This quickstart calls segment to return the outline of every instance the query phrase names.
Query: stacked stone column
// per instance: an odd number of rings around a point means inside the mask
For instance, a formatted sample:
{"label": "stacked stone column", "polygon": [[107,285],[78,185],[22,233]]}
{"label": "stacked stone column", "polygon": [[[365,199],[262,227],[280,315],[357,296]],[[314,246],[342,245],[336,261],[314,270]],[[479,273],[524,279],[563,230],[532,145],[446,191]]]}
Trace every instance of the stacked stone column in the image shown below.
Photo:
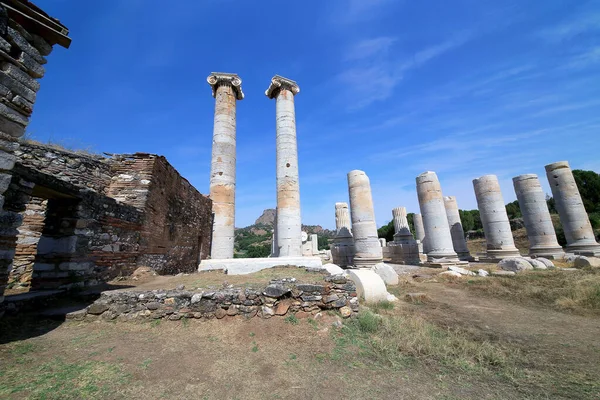
{"label": "stacked stone column", "polygon": [[402,243],[406,243],[409,241],[415,241],[409,227],[407,217],[407,212],[405,207],[397,207],[392,209],[392,213],[395,233],[394,234],[394,242]]}
{"label": "stacked stone column", "polygon": [[474,259],[471,256],[465,240],[464,230],[462,224],[457,203],[455,196],[444,196],[444,203],[452,238],[453,246],[460,260],[467,261],[471,261]]}
{"label": "stacked stone column", "polygon": [[220,73],[212,73],[207,79],[212,89],[212,93],[215,100],[214,124],[210,182],[210,197],[213,202],[213,211],[214,217],[212,234],[211,259],[226,259],[233,258],[234,250],[235,204],[236,169],[236,100],[242,100],[244,96],[241,86],[241,80],[236,74]]}
{"label": "stacked stone column", "polygon": [[383,261],[383,257],[382,248],[379,242],[378,237],[371,192],[370,182],[365,172],[358,170],[354,170],[348,173],[348,182],[353,235],[355,248],[354,265],[359,268],[367,268]]}
{"label": "stacked stone column", "polygon": [[336,238],[335,236],[332,248],[332,260],[334,264],[343,267],[350,267],[353,265],[354,251],[354,240],[351,231],[351,224],[350,215],[347,202],[337,202],[335,206]]}
{"label": "stacked stone column", "polygon": [[18,139],[22,137],[29,122],[40,85],[38,81],[45,73],[46,57],[53,51],[53,45],[58,44],[66,48],[70,46],[71,40],[68,36],[68,29],[56,20],[46,15],[35,6],[31,7],[27,2],[17,2],[19,6],[6,7],[0,4],[0,213],[0,224],[2,228],[0,232],[0,316],[3,315],[4,292],[15,252],[17,228],[22,220],[15,210],[6,210],[4,196],[11,183],[12,171],[16,161],[14,153],[19,147]]}
{"label": "stacked stone column", "polygon": [[558,243],[556,235],[548,208],[544,193],[537,175],[533,174],[525,174],[513,178],[513,184],[526,229],[529,242],[529,255],[554,259],[563,258],[564,252],[562,248]]}
{"label": "stacked stone column", "polygon": [[566,250],[573,253],[584,255],[600,256],[600,246],[595,239],[594,233],[570,167],[567,161],[561,161],[545,166],[547,176],[555,203],[561,222],[567,243]]}
{"label": "stacked stone column", "polygon": [[441,187],[437,176],[435,172],[428,171],[421,174],[416,178],[417,191],[419,203],[421,211],[426,242],[428,247],[427,256],[428,261],[432,262],[442,258],[454,261],[458,261],[458,257],[453,247],[452,237],[448,223]]}
{"label": "stacked stone column", "polygon": [[407,217],[407,212],[405,207],[395,207],[392,211],[395,232],[393,240],[388,247],[387,253],[394,263],[413,264],[420,264],[420,254],[422,251],[420,248],[420,244],[415,240],[410,230]]}
{"label": "stacked stone column", "polygon": [[509,221],[499,183],[496,175],[486,175],[473,180],[474,189],[486,240],[486,253],[484,257],[479,259],[494,262],[509,257],[519,257],[520,253],[515,246]]}
{"label": "stacked stone column", "polygon": [[300,90],[296,82],[277,75],[272,78],[270,86],[265,92],[267,97],[271,99],[276,99],[276,170],[277,192],[277,224],[279,256],[302,256],[301,217],[297,142],[294,97]]}

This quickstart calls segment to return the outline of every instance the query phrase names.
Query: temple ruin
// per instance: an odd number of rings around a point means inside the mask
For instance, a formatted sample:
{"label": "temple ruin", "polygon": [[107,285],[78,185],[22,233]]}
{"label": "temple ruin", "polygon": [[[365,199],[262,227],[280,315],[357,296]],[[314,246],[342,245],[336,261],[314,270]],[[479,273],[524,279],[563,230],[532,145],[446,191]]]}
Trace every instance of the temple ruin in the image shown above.
{"label": "temple ruin", "polygon": [[209,255],[211,245],[212,201],[200,193],[161,156],[141,153],[104,157],[73,152],[45,145],[24,142],[15,153],[16,159],[11,182],[5,193],[5,210],[14,213],[17,232],[11,239],[16,244],[12,271],[8,279],[8,285],[44,289],[67,289],[94,285],[121,276],[129,275],[140,266],[150,267],[160,274],[172,274],[195,271],[200,260]]}

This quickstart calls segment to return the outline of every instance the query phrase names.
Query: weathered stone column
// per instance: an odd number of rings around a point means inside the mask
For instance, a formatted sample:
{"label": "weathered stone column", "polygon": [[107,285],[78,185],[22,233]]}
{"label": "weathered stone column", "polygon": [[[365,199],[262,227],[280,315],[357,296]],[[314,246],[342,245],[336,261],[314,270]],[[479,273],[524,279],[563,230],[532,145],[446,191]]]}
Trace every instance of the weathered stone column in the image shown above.
{"label": "weathered stone column", "polygon": [[428,249],[427,254],[428,261],[434,261],[434,259],[445,258],[451,260],[457,260],[457,255],[453,247],[452,239],[445,209],[441,187],[439,181],[435,172],[428,171],[421,174],[416,178],[417,190],[418,198],[422,216],[424,231]]}
{"label": "weathered stone column", "polygon": [[405,207],[397,207],[392,209],[392,213],[395,233],[394,236],[394,242],[402,243],[406,243],[408,241],[414,241],[414,237],[410,231],[407,218],[407,212]]}
{"label": "weathered stone column", "polygon": [[562,248],[558,243],[557,238],[548,208],[544,193],[537,175],[533,174],[525,174],[513,178],[513,184],[523,218],[527,233],[529,242],[529,255],[555,259],[561,258],[565,255]]}
{"label": "weathered stone column", "polygon": [[244,96],[241,86],[241,80],[236,74],[220,73],[212,73],[207,79],[212,89],[213,96],[216,100],[215,105],[210,184],[210,197],[213,202],[213,211],[214,215],[212,235],[211,259],[226,259],[233,258],[234,250],[235,202],[236,170],[236,100],[242,100]]}
{"label": "weathered stone column", "polygon": [[316,234],[311,234],[310,237],[311,247],[312,251],[312,255],[317,255],[319,254],[318,245],[318,235]]}
{"label": "weathered stone column", "polygon": [[382,248],[379,243],[369,179],[364,171],[354,170],[348,173],[348,182],[352,224],[352,230],[354,238],[355,250],[354,265],[359,268],[370,267],[383,261],[383,257]]}
{"label": "weathered stone column", "polygon": [[570,167],[567,161],[561,161],[545,166],[548,179],[557,210],[558,211],[567,242],[566,251],[578,254],[600,256],[600,245],[596,242],[593,230],[583,203],[575,180]]}
{"label": "weathered stone column", "polygon": [[354,251],[354,240],[351,231],[351,223],[348,204],[344,202],[339,202],[335,204],[336,236],[331,247],[332,259],[333,263],[341,267],[348,267],[353,265]]}
{"label": "weathered stone column", "polygon": [[335,211],[336,233],[336,238],[341,237],[352,237],[351,230],[351,225],[350,216],[348,208],[348,204],[344,202],[335,203]]}
{"label": "weathered stone column", "polygon": [[427,249],[425,245],[425,234],[422,216],[420,213],[416,213],[414,216],[413,220],[415,229],[415,239],[420,241],[422,245],[424,254],[425,253],[427,253]]}
{"label": "weathered stone column", "polygon": [[451,233],[454,250],[457,253],[460,260],[469,261],[473,260],[468,249],[466,242],[463,228],[455,195],[454,196],[444,196],[444,203]]}
{"label": "weathered stone column", "polygon": [[475,193],[486,240],[486,257],[479,260],[498,261],[507,257],[516,257],[520,256],[519,250],[515,247],[510,225],[499,183],[496,175],[486,175],[473,180]]}
{"label": "weathered stone column", "polygon": [[275,215],[273,225],[273,233],[272,238],[271,253],[270,257],[279,257],[278,237],[277,230],[277,207],[275,210]]}
{"label": "weathered stone column", "polygon": [[300,90],[296,82],[276,75],[272,79],[271,83],[266,92],[267,97],[271,99],[276,98],[276,161],[277,203],[278,214],[277,225],[279,257],[302,256],[301,218],[299,180],[294,97]]}

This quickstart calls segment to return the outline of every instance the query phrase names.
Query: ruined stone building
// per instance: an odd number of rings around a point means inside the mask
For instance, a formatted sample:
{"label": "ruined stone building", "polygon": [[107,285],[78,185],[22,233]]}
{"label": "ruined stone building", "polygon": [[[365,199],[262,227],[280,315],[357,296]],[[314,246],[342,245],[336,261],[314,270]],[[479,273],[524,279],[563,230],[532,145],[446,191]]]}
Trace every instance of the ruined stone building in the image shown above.
{"label": "ruined stone building", "polygon": [[51,146],[22,141],[40,85],[38,80],[44,76],[46,59],[56,44],[68,48],[71,42],[66,27],[27,0],[0,0],[0,317],[3,313],[4,293],[7,285],[36,289],[75,288],[93,285],[123,275],[128,275],[141,266],[148,266],[163,274],[195,271],[200,260],[208,256],[211,247],[212,201],[200,193],[161,156],[140,153],[107,157],[69,151]]}
{"label": "ruined stone building", "polygon": [[138,266],[148,266],[163,274],[195,271],[200,260],[209,254],[212,222],[211,200],[200,193],[171,166],[164,157],[150,154],[115,155],[109,158],[72,152],[38,144],[23,143],[15,153],[17,160],[10,185],[5,193],[5,209],[23,217],[17,229],[15,255],[8,282],[13,285],[30,284],[33,289],[67,288],[91,285],[123,275],[130,275]]}

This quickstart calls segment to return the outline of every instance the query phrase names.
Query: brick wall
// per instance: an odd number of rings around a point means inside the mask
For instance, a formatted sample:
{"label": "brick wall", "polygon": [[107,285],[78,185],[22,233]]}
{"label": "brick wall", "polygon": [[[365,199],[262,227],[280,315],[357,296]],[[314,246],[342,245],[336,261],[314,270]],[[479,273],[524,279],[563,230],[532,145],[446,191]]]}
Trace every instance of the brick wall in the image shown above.
{"label": "brick wall", "polygon": [[146,218],[142,235],[140,258],[137,264],[150,266],[154,268],[161,274],[172,274],[182,272],[193,272],[197,270],[200,259],[206,258],[210,252],[212,217],[212,203],[210,199],[199,192],[170,165],[164,157],[155,157],[147,202],[145,208]]}
{"label": "brick wall", "polygon": [[[19,157],[14,172],[15,178],[27,183],[24,188],[15,184],[9,198],[11,202],[18,202],[16,209],[22,212],[32,194],[34,201],[26,207],[36,207],[37,201],[47,201],[46,215],[33,219],[25,218],[19,229],[22,233],[35,231],[42,234],[38,240],[23,237],[15,240],[24,242],[18,249],[12,281],[27,284],[27,277],[31,274],[31,287],[37,289],[82,287],[130,274],[139,266],[149,266],[164,274],[196,271],[200,258],[206,258],[210,250],[212,203],[207,197],[201,194],[170,165],[164,157],[149,154],[117,155],[110,158],[74,152],[52,146],[25,142],[17,153]],[[31,270],[32,258],[36,262]]]}

